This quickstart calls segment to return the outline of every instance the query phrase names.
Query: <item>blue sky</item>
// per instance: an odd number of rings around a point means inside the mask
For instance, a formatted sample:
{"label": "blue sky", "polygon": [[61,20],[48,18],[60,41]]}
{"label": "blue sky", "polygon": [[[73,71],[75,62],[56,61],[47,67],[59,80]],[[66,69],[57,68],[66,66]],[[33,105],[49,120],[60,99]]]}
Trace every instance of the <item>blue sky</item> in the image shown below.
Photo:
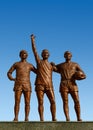
{"label": "blue sky", "polygon": [[[93,95],[93,74],[92,76],[93,70],[93,32],[93,0],[33,0],[35,1],[29,0],[13,0],[15,1],[9,0],[1,0],[0,3],[0,46],[1,44],[0,51],[0,62],[1,60],[0,69],[0,121],[12,121],[14,117],[14,111],[13,113],[14,105],[14,96],[13,87],[14,83],[7,78],[7,72],[13,63],[20,60],[19,55],[19,51],[23,49],[27,50],[28,54],[29,54],[28,58],[28,62],[29,62],[36,66],[35,60],[32,52],[30,39],[30,35],[33,33],[36,37],[36,44],[37,50],[39,55],[41,55],[41,50],[45,48],[49,50],[50,53],[49,62],[53,61],[57,64],[65,61],[63,55],[66,50],[71,51],[73,56],[71,61],[77,62],[81,67],[87,75],[86,79],[81,81],[77,81],[78,86],[79,90],[79,94],[81,107],[81,116],[83,121],[93,121],[93,101],[92,103]],[[53,82],[54,86],[56,103],[57,111],[56,113],[58,121],[65,121],[65,117],[63,111],[62,102],[61,97],[59,91],[60,75],[53,72]],[[35,74],[31,73],[32,90],[31,103],[31,109],[29,117],[29,121],[39,121],[39,117],[37,107],[37,100],[36,95],[34,89]],[[45,94],[44,101],[44,113],[45,121],[51,121],[50,104]],[[76,117],[74,109],[74,104],[69,94],[69,108],[71,121],[76,121]],[[24,121],[24,100],[22,96],[20,107],[19,117],[19,121]]]}

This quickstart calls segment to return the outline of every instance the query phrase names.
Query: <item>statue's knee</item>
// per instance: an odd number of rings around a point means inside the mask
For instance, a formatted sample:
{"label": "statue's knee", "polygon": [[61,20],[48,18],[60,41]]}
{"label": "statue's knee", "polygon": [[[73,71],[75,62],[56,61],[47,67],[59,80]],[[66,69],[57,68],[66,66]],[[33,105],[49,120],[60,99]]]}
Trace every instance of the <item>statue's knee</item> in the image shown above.
{"label": "statue's knee", "polygon": [[76,100],[75,103],[75,107],[79,107],[78,108],[80,107],[80,103],[79,100]]}
{"label": "statue's knee", "polygon": [[55,100],[51,100],[51,104],[55,104]]}
{"label": "statue's knee", "polygon": [[30,104],[28,102],[24,105],[26,106],[30,106]]}
{"label": "statue's knee", "polygon": [[67,105],[68,104],[68,100],[66,99],[62,101],[64,102],[63,103]]}
{"label": "statue's knee", "polygon": [[20,105],[20,101],[16,101],[15,104],[15,106],[19,106]]}
{"label": "statue's knee", "polygon": [[41,101],[43,100],[39,101],[39,105],[43,105],[43,101]]}

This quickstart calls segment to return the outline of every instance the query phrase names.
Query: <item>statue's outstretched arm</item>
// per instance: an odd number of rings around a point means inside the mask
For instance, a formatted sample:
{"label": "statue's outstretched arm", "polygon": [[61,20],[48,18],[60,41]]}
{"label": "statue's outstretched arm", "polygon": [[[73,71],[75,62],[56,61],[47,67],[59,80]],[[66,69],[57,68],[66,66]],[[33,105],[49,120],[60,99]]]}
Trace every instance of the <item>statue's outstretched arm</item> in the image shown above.
{"label": "statue's outstretched arm", "polygon": [[35,41],[35,37],[32,33],[31,38],[32,48],[37,64],[40,60],[40,59],[36,49]]}

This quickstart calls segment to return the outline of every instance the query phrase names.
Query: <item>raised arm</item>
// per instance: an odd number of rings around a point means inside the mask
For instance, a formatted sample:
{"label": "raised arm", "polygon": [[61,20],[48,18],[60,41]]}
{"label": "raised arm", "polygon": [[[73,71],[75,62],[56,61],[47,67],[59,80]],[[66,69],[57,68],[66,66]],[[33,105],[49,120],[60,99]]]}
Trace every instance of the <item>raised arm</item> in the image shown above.
{"label": "raised arm", "polygon": [[40,62],[40,59],[36,49],[35,42],[35,37],[32,33],[31,38],[32,48],[35,58],[35,59],[37,63]]}

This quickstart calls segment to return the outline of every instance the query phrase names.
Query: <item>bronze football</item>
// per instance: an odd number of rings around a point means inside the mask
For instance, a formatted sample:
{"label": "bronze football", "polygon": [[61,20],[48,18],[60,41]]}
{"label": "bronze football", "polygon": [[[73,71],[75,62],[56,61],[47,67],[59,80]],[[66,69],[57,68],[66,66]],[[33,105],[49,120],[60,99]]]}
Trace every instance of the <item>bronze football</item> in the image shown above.
{"label": "bronze football", "polygon": [[75,71],[74,78],[77,80],[82,80],[86,78],[85,74],[81,71],[77,71],[76,73]]}

